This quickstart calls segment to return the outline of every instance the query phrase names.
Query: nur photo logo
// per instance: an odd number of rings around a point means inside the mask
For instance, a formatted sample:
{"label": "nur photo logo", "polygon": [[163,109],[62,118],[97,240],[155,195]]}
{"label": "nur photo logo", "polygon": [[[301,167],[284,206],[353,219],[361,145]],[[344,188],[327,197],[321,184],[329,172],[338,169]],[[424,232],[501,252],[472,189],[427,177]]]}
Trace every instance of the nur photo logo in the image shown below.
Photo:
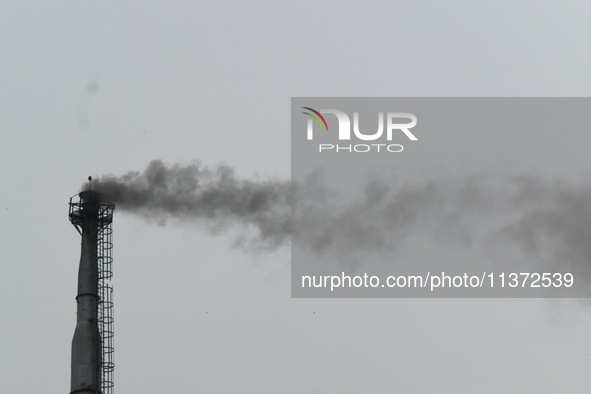
{"label": "nur photo logo", "polygon": [[[307,140],[313,140],[315,123],[322,132],[329,132],[328,124],[323,114],[331,114],[335,115],[338,123],[338,133],[333,137],[331,133],[331,138],[337,137],[339,141],[351,141],[352,138],[363,141],[372,141],[381,140],[387,142],[392,141],[395,134],[402,132],[410,141],[418,141],[417,137],[409,130],[417,125],[417,117],[411,113],[399,112],[387,112],[384,117],[384,112],[378,112],[378,124],[377,131],[373,133],[362,133],[359,126],[360,120],[359,112],[353,112],[353,138],[351,131],[351,121],[349,116],[343,111],[336,109],[320,109],[319,111],[309,107],[301,107],[307,111],[301,112],[308,116],[307,123]],[[381,143],[340,144],[321,143],[319,146],[319,152],[354,152],[363,153],[372,151],[379,152],[390,152],[394,153],[403,151],[403,146],[399,144]]]}

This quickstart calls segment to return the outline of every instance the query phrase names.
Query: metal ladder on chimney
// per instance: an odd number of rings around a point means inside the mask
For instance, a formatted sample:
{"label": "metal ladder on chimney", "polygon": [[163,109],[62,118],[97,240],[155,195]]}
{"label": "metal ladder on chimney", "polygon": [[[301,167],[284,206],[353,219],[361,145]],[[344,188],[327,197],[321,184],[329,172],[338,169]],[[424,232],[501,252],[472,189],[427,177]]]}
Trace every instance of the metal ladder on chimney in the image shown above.
{"label": "metal ladder on chimney", "polygon": [[114,333],[113,300],[113,288],[110,284],[113,275],[112,270],[112,220],[107,220],[101,221],[101,217],[112,217],[112,210],[108,213],[108,208],[99,212],[99,227],[97,249],[97,259],[99,274],[99,284],[98,291],[99,295],[98,314],[98,323],[101,340],[101,394],[114,394],[114,344],[113,337]]}

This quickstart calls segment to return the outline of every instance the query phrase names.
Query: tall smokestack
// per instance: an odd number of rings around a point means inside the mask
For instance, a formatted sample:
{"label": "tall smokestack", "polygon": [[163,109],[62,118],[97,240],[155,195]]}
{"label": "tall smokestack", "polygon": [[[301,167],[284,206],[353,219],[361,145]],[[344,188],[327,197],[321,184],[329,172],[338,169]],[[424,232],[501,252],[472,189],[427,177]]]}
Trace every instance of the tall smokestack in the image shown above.
{"label": "tall smokestack", "polygon": [[[112,217],[114,205],[101,201],[98,192],[87,190],[71,198],[69,218],[81,235],[81,253],[78,277],[77,308],[77,322],[72,344],[71,375],[71,394],[105,394],[111,391],[103,389],[112,387],[112,382],[108,382],[112,373],[112,315],[111,286],[104,287],[104,279],[110,279],[110,252],[111,244],[110,240]],[[107,371],[107,382],[104,376]]]}

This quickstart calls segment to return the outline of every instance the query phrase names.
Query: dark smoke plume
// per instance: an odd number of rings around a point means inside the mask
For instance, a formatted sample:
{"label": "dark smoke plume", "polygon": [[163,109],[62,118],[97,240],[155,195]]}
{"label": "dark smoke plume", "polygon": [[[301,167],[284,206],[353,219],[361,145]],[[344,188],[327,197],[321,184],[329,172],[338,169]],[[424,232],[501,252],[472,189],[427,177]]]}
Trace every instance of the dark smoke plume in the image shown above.
{"label": "dark smoke plume", "polygon": [[121,210],[137,214],[161,224],[170,219],[199,223],[215,233],[235,224],[256,230],[252,245],[273,249],[291,242],[319,254],[332,255],[343,261],[359,259],[367,252],[389,255],[410,240],[420,237],[449,246],[465,249],[477,246],[497,250],[515,246],[526,255],[587,271],[591,260],[591,187],[589,182],[576,183],[564,180],[550,180],[538,175],[514,175],[490,172],[456,177],[448,176],[411,182],[387,181],[382,178],[367,183],[359,198],[348,202],[341,201],[326,187],[323,176],[317,173],[300,183],[277,179],[263,180],[239,180],[231,168],[226,166],[208,168],[197,162],[187,165],[167,165],[156,159],[142,172],[130,172],[118,177],[109,175],[93,180],[92,186]]}
{"label": "dark smoke plume", "polygon": [[254,240],[258,247],[277,247],[289,241],[290,229],[290,180],[275,180],[257,181],[237,179],[232,168],[222,165],[212,169],[202,166],[198,161],[188,165],[168,165],[159,160],[153,160],[143,172],[132,171],[120,176],[106,175],[93,180],[92,185],[93,189],[101,193],[104,199],[116,204],[117,209],[137,214],[163,225],[169,219],[196,222],[215,232],[235,224],[254,228],[258,233]]}

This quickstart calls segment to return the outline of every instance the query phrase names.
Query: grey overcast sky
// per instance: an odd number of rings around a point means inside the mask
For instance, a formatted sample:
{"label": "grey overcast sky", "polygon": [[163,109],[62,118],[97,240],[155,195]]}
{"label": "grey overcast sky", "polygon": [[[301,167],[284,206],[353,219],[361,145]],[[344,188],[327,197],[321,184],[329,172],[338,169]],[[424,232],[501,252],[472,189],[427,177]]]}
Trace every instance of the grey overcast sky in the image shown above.
{"label": "grey overcast sky", "polygon": [[[75,328],[75,297],[80,238],[67,219],[67,202],[87,176],[141,170],[153,159],[182,164],[198,159],[211,166],[225,161],[243,178],[290,177],[290,96],[587,96],[591,93],[590,4],[584,1],[315,1],[118,2],[110,1],[2,1],[0,5],[0,260],[2,267],[0,294],[0,393],[69,392],[71,339]],[[179,392],[276,394],[379,393],[588,393],[591,387],[591,308],[578,300],[454,299],[290,299],[290,250],[286,247],[271,253],[246,253],[232,247],[236,232],[213,236],[187,224],[155,225],[117,211],[114,219],[115,322],[115,389],[118,394]],[[591,170],[582,158],[576,162],[577,172]],[[591,141],[576,140],[578,147]]]}

